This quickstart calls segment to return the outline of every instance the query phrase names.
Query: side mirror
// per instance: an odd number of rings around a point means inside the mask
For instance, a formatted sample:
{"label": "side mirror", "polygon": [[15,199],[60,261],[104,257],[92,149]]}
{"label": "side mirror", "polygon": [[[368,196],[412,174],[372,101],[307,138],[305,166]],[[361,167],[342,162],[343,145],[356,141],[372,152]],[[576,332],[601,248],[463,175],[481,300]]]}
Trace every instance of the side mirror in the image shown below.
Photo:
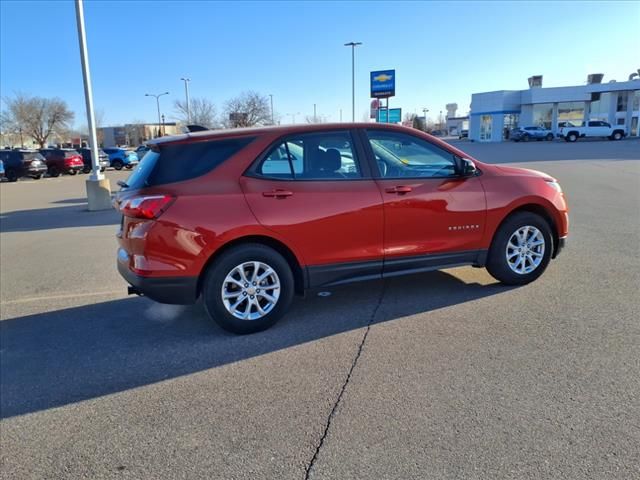
{"label": "side mirror", "polygon": [[472,160],[465,158],[460,158],[460,176],[465,177],[471,177],[477,174],[477,170],[475,164]]}

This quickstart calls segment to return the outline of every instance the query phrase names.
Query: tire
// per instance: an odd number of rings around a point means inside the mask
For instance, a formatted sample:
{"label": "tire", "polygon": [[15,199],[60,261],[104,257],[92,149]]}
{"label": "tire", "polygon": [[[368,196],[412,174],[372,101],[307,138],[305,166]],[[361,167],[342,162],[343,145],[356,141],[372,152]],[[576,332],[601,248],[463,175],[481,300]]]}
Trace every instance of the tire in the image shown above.
{"label": "tire", "polygon": [[115,160],[111,162],[111,166],[116,170],[122,170],[123,166],[123,162],[120,160]]}
{"label": "tire", "polygon": [[100,172],[104,172],[106,171],[106,167],[101,167],[100,170]]}
{"label": "tire", "polygon": [[40,180],[42,178],[42,174],[38,174],[31,177],[35,180]]}
{"label": "tire", "polygon": [[130,170],[134,167],[130,164],[129,164],[125,166],[126,169]]}
{"label": "tire", "polygon": [[91,168],[85,167],[82,169],[82,173],[87,174],[89,174],[91,172]]}
{"label": "tire", "polygon": [[[260,244],[244,244],[227,251],[208,268],[205,275],[202,293],[205,309],[212,320],[225,330],[237,334],[250,334],[264,330],[275,324],[288,310],[292,301],[294,292],[294,281],[291,269],[286,260],[275,250]],[[272,269],[276,277],[270,275],[263,281],[273,285],[278,280],[280,286],[279,290],[263,289],[263,295],[267,290],[271,296],[278,298],[270,307],[267,299],[257,294],[259,285],[251,286],[251,278],[253,271],[253,262],[259,262],[258,275],[266,274],[266,267]],[[223,299],[223,290],[235,295],[239,298],[243,297],[247,300],[240,300],[236,313],[245,312],[249,302],[259,301],[262,308],[268,309],[266,314],[260,314],[256,306],[249,306],[249,315],[256,315],[255,319],[240,319],[230,312],[235,296],[228,300],[229,310]],[[249,281],[240,287],[233,281],[225,281],[231,276],[235,279],[241,280],[239,272],[241,267]]]}
{"label": "tire", "polygon": [[545,137],[547,141],[553,141],[554,137],[553,134],[550,133]]}
{"label": "tire", "polygon": [[17,182],[18,178],[19,178],[17,172],[12,168],[10,168],[6,170],[5,175],[8,181],[11,182]]}
{"label": "tire", "polygon": [[567,141],[572,143],[577,141],[578,137],[578,134],[574,132],[570,132],[567,136],[566,139]]}
{"label": "tire", "polygon": [[618,131],[614,131],[611,137],[612,139],[617,141],[622,139],[623,137],[623,136],[622,132]]}
{"label": "tire", "polygon": [[67,173],[72,176],[76,175],[78,172],[75,170],[69,170]]}
{"label": "tire", "polygon": [[522,141],[527,142],[530,140],[530,136],[527,134],[526,134],[522,137]]}
{"label": "tire", "polygon": [[[494,278],[507,285],[523,285],[534,281],[544,272],[548,265],[554,248],[551,228],[545,219],[538,215],[530,212],[517,212],[506,218],[495,234],[489,252],[486,267],[488,271]],[[541,250],[540,245],[535,246],[530,250],[531,254],[522,257],[522,252],[518,253],[517,248],[513,248],[514,243],[517,243],[517,232],[522,232],[529,226],[528,233],[529,241],[534,238],[533,234],[538,235],[538,242],[541,236],[544,242]],[[519,272],[515,271],[511,265],[522,270]],[[535,267],[533,261],[539,262]],[[524,263],[517,263],[519,260]]]}
{"label": "tire", "polygon": [[48,169],[48,175],[51,177],[59,177],[60,175],[60,173],[57,167],[53,166]]}

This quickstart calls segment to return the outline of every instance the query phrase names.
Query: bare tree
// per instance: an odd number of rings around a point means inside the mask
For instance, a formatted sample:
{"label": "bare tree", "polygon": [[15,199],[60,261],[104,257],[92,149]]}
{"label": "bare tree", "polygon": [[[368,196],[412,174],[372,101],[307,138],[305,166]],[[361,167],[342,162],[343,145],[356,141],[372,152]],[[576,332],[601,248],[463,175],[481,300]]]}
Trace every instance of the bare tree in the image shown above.
{"label": "bare tree", "polygon": [[43,149],[46,145],[48,140],[51,136],[61,138],[66,135],[74,118],[74,114],[63,100],[56,98],[31,97],[21,94],[17,94],[12,98],[4,98],[5,102],[8,108],[6,112],[3,112],[4,121],[10,125],[13,130],[20,130],[27,136],[31,136]]}
{"label": "bare tree", "polygon": [[254,91],[248,91],[243,93],[239,96],[231,99],[225,105],[225,124],[232,128],[241,127],[246,127],[258,125],[265,125],[270,123],[271,117],[269,98]]}
{"label": "bare tree", "polygon": [[[210,128],[214,128],[216,121],[216,109],[214,104],[209,100],[205,98],[190,98],[190,123]],[[186,100],[176,100],[174,103],[174,107],[177,114],[176,119],[181,122],[186,124],[189,123],[187,104]]]}

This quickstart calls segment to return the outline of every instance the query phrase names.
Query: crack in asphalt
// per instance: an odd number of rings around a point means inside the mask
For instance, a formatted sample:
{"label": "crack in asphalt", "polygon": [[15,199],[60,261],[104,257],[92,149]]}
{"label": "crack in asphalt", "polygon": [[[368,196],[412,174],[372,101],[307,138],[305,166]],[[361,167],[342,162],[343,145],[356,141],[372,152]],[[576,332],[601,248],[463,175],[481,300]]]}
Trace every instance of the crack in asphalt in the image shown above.
{"label": "crack in asphalt", "polygon": [[374,319],[380,307],[386,291],[387,283],[388,282],[384,281],[377,303],[367,323],[365,331],[358,347],[357,351],[347,375],[325,424],[324,430],[313,456],[305,471],[305,480],[309,480],[311,472],[313,468],[327,436],[334,416],[340,403],[344,393],[360,357]]}

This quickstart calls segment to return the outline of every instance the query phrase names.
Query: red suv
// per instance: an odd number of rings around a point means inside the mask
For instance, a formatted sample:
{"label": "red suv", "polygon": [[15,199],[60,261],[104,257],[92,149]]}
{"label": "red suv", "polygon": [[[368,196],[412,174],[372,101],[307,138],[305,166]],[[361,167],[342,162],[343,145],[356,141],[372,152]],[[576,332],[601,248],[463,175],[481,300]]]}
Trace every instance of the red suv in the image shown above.
{"label": "red suv", "polygon": [[48,175],[52,177],[57,177],[62,173],[66,173],[70,175],[74,175],[83,170],[84,164],[82,156],[76,151],[72,149],[54,148],[40,149],[40,152],[45,158],[48,169]]}
{"label": "red suv", "polygon": [[312,125],[194,133],[150,141],[150,150],[116,196],[115,205],[123,215],[119,233],[118,269],[130,285],[129,292],[143,294],[162,303],[193,304],[201,295],[208,314],[225,329],[237,333],[251,333],[270,327],[288,310],[294,294],[308,289],[463,265],[484,266],[498,281],[515,286],[536,280],[562,248],[568,233],[567,205],[557,180],[538,171],[479,163],[461,151],[429,135],[396,125],[368,124]]}

